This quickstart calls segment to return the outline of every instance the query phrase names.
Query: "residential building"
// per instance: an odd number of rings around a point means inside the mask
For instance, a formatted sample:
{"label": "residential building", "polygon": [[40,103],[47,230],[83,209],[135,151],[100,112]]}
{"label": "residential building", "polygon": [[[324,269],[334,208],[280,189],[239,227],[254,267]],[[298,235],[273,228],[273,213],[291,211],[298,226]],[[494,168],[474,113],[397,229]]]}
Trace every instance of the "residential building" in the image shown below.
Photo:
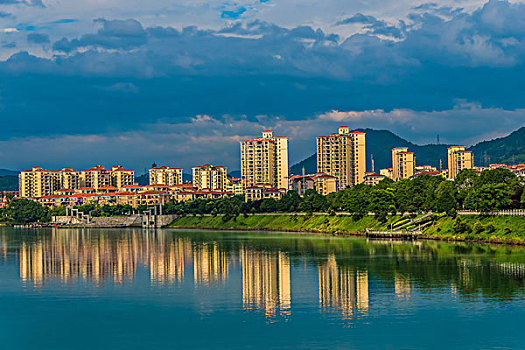
{"label": "residential building", "polygon": [[338,127],[338,133],[333,133],[328,136],[321,136],[317,137],[317,173],[324,173],[336,177],[338,184],[338,189],[342,189],[356,185],[364,182],[364,177],[366,170],[366,146],[365,133],[357,131],[351,132],[347,126]]}
{"label": "residential building", "polygon": [[135,184],[134,171],[126,169],[121,166],[113,166],[110,173],[111,177],[111,185],[120,189],[126,186],[130,186]]}
{"label": "residential building", "polygon": [[47,170],[40,167],[36,166],[29,170],[22,171],[19,175],[19,193],[20,197],[40,197],[54,194],[58,190],[64,188],[75,189],[79,187],[79,172],[68,167],[58,170]]}
{"label": "residential building", "polygon": [[383,168],[385,169],[380,169],[380,175],[382,175],[384,176],[392,179],[393,177],[393,169],[391,168]]}
{"label": "residential building", "polygon": [[290,177],[290,190],[296,191],[299,195],[303,195],[308,190],[314,190],[323,195],[326,195],[337,191],[337,177],[326,174],[322,174],[304,175],[294,175]]}
{"label": "residential building", "polygon": [[255,186],[261,184],[280,189],[288,189],[288,138],[283,136],[274,136],[273,131],[267,130],[262,133],[262,137],[241,141],[241,178],[244,188]]}
{"label": "residential building", "polygon": [[250,186],[245,189],[245,202],[261,200],[271,198],[278,200],[282,198],[286,193],[286,189],[279,189],[261,186]]}
{"label": "residential building", "polygon": [[103,165],[98,165],[96,166],[82,171],[80,177],[80,187],[86,187],[93,188],[96,190],[101,187],[110,186],[112,183],[110,170],[106,169]]}
{"label": "residential building", "polygon": [[193,181],[193,186],[200,190],[213,190],[226,191],[228,183],[227,178],[227,168],[223,166],[217,166],[206,164],[201,166],[197,166],[192,169]]}
{"label": "residential building", "polygon": [[88,204],[111,205],[115,205],[119,204],[124,205],[129,205],[136,209],[140,205],[151,205],[159,203],[164,204],[170,200],[170,196],[168,193],[160,191],[142,191],[137,193],[127,192],[90,193],[78,193],[67,195],[60,194],[44,196],[38,198],[38,202],[44,206],[52,207],[61,206],[68,206]]}
{"label": "residential building", "polygon": [[315,181],[313,177],[314,175],[293,175],[289,177],[289,189],[296,192],[300,195],[302,196],[308,190],[315,190]]}
{"label": "residential building", "polygon": [[326,174],[317,174],[312,178],[314,178],[315,184],[315,189],[318,193],[322,195],[326,195],[337,191],[337,177]]}
{"label": "residential building", "polygon": [[394,181],[398,181],[402,179],[409,179],[414,175],[415,171],[415,157],[413,152],[409,152],[407,147],[396,147],[392,149],[392,178]]}
{"label": "residential building", "polygon": [[76,189],[80,187],[80,174],[78,171],[74,170],[70,167],[66,167],[57,171],[58,173],[58,185],[59,189],[68,189],[72,190]]}
{"label": "residential building", "polygon": [[466,169],[473,169],[473,155],[471,151],[466,150],[465,146],[452,146],[448,148],[448,179],[454,179],[461,170]]}
{"label": "residential building", "polygon": [[378,174],[372,171],[365,173],[365,179],[364,183],[367,185],[374,186],[376,185],[382,180],[387,177],[384,175]]}
{"label": "residential building", "polygon": [[227,184],[227,192],[235,193],[233,194],[235,195],[242,195],[244,194],[244,190],[241,179],[239,178],[228,178]]}
{"label": "residential building", "polygon": [[183,183],[183,169],[165,166],[158,167],[154,167],[149,170],[149,184],[152,185],[157,184],[161,184],[170,186],[179,185]]}

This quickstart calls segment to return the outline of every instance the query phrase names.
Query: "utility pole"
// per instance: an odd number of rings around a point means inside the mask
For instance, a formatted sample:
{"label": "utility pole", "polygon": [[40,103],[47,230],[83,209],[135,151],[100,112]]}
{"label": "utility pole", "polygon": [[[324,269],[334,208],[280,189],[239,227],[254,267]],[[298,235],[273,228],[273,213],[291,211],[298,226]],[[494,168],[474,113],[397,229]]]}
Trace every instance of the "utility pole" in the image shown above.
{"label": "utility pole", "polygon": [[305,167],[302,167],[302,182],[301,191],[302,193],[300,194],[304,195],[305,191],[306,182],[305,173]]}

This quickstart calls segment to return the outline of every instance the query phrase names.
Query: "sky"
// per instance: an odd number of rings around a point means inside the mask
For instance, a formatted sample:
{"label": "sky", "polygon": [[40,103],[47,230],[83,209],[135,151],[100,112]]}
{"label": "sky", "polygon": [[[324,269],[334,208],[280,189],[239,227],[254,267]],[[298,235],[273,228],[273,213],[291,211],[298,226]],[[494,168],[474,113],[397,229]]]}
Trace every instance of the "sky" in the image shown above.
{"label": "sky", "polygon": [[141,173],[153,163],[182,167],[189,173],[193,166],[208,163],[239,169],[239,140],[256,137],[266,128],[290,138],[290,164],[301,160],[315,152],[315,137],[334,132],[339,124],[357,128],[387,129],[415,143],[433,143],[439,133],[441,143],[470,144],[505,135],[525,125],[525,3],[517,1],[448,0],[437,2],[398,0],[230,0],[0,0],[0,168],[21,170],[36,165],[54,169],[70,165],[81,170],[96,164],[120,164]]}

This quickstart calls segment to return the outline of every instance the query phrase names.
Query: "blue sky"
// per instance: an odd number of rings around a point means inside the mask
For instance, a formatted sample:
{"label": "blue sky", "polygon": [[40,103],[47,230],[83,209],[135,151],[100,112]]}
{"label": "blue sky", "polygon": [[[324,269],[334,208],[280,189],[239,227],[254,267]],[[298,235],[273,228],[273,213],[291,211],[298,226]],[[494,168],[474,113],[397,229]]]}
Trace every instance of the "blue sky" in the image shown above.
{"label": "blue sky", "polygon": [[69,165],[80,168],[99,163],[107,165],[121,163],[140,172],[154,162],[187,168],[208,162],[238,169],[239,140],[257,135],[266,127],[291,138],[290,162],[301,160],[315,151],[315,136],[333,131],[339,124],[390,130],[416,143],[433,142],[439,133],[442,142],[470,144],[506,134],[525,125],[525,4],[520,2],[456,0],[436,2],[413,1],[273,0],[208,1],[128,0],[0,0],[0,168],[22,169],[37,164],[51,168]]}

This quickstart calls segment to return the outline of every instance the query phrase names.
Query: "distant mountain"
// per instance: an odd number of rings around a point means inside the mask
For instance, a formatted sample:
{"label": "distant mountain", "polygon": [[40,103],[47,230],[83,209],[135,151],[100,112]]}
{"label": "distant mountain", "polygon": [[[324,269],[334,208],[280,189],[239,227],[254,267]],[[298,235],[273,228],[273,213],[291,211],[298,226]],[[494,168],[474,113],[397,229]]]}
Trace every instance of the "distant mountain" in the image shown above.
{"label": "distant mountain", "polygon": [[[372,169],[371,160],[372,154],[374,159],[374,169],[377,173],[381,168],[387,168],[391,166],[391,149],[395,147],[407,147],[416,154],[416,163],[422,165],[431,165],[439,168],[440,159],[443,163],[443,167],[446,167],[447,157],[447,149],[449,145],[417,145],[402,138],[387,130],[357,129],[366,133],[366,151],[367,157],[366,162],[368,171]],[[313,155],[298,163],[292,166],[290,170],[291,174],[301,174],[303,166],[307,174],[316,172],[316,154]]]}
{"label": "distant mountain", "polygon": [[17,171],[10,170],[4,169],[0,169],[0,176],[13,175],[17,175],[20,173]]}
{"label": "distant mountain", "polygon": [[[380,169],[391,167],[391,149],[395,147],[408,147],[410,151],[414,152],[416,156],[416,163],[419,165],[431,165],[439,168],[441,159],[443,168],[447,168],[447,148],[451,145],[445,144],[440,144],[418,145],[404,139],[387,130],[357,129],[366,133],[366,138],[367,170],[372,170],[371,161],[371,155],[373,155],[375,165],[374,169],[377,173]],[[522,128],[505,137],[489,141],[485,141],[469,148],[474,154],[475,159],[474,161],[475,165],[485,166],[491,163],[505,163],[510,164],[521,163],[525,163],[525,127]],[[290,169],[291,174],[301,174],[303,166],[307,174],[316,172],[316,154],[315,154],[294,165]]]}
{"label": "distant mountain", "polygon": [[474,154],[474,162],[476,165],[485,166],[496,163],[515,164],[525,163],[525,126],[504,137],[481,142],[470,148]]}
{"label": "distant mountain", "polygon": [[0,176],[0,191],[17,191],[18,189],[18,176],[16,175],[6,175],[4,176]]}
{"label": "distant mountain", "polygon": [[231,171],[228,175],[234,178],[240,178],[241,176],[241,171],[239,170],[234,170],[236,171]]}
{"label": "distant mountain", "polygon": [[145,186],[149,184],[149,176],[147,173],[139,176],[135,177],[135,182],[140,186]]}

